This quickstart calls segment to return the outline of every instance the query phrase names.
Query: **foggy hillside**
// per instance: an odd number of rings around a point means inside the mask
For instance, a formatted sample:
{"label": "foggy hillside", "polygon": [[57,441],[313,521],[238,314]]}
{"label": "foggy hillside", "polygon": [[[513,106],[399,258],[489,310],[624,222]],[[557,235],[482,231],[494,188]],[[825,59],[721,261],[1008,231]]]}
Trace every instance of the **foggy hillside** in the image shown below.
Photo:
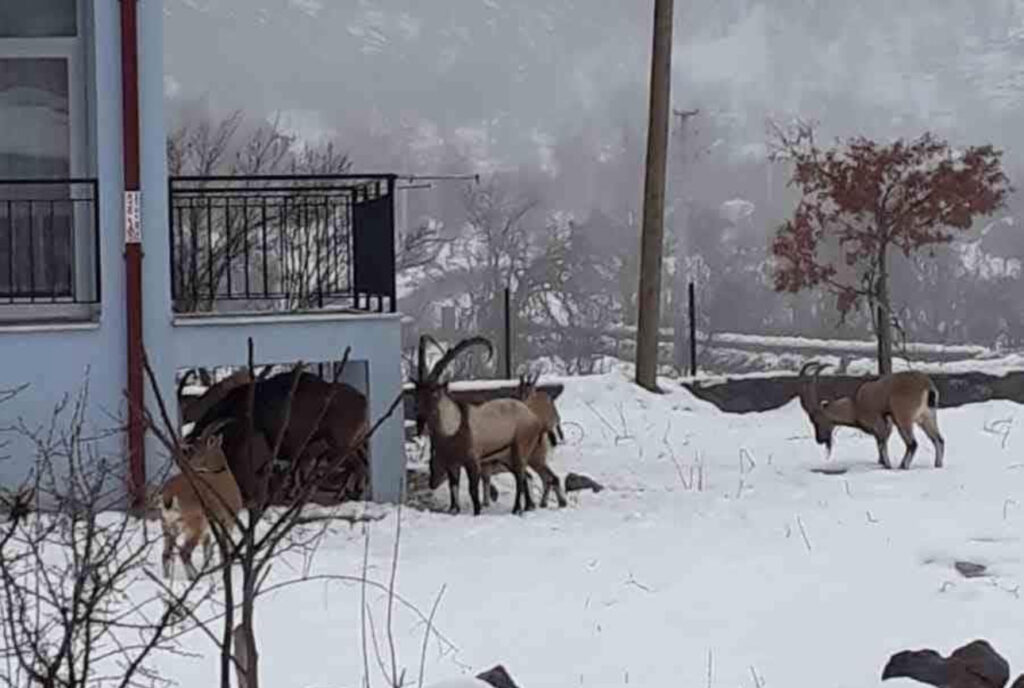
{"label": "foggy hillside", "polygon": [[[331,141],[350,155],[355,170],[426,174],[483,173],[482,187],[445,183],[406,193],[398,230],[429,226],[450,240],[468,228],[476,239],[445,247],[430,266],[403,274],[403,311],[420,314],[420,326],[437,327],[437,305],[455,306],[463,326],[489,332],[501,324],[493,302],[504,283],[520,284],[513,305],[531,327],[577,328],[576,347],[593,345],[592,325],[633,322],[652,2],[607,0],[338,0],[166,0],[166,91],[173,122],[199,100],[212,116],[238,108],[257,120],[279,116],[282,127],[312,146]],[[1005,150],[1003,165],[1012,182],[1024,168],[1024,142],[1017,125],[1024,110],[1024,1],[916,0],[845,3],[816,0],[696,0],[676,4],[672,99],[676,110],[700,109],[686,124],[673,117],[668,198],[664,324],[670,326],[682,317],[679,288],[688,281],[698,282],[702,331],[841,337],[868,337],[869,322],[859,313],[839,323],[827,295],[808,293],[785,297],[772,291],[767,252],[770,235],[794,205],[786,168],[766,161],[766,122],[816,121],[821,140],[862,135],[885,141],[931,131],[958,146],[993,144]],[[1004,210],[980,223],[951,247],[939,247],[932,263],[898,257],[893,280],[904,336],[922,341],[1006,347],[1024,342],[1022,239],[1016,223],[1018,196],[1011,195]],[[519,240],[499,246],[477,239],[512,216]],[[565,355],[538,347],[529,335],[521,334],[523,356]],[[608,347],[588,353],[591,368]]]}

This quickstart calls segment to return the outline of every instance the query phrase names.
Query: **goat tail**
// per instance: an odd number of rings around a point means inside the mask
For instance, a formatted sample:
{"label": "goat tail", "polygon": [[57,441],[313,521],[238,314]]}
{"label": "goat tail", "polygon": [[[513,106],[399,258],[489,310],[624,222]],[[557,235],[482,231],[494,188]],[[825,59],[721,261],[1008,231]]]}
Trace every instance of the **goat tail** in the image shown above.
{"label": "goat tail", "polygon": [[932,383],[931,383],[928,390],[927,399],[927,404],[929,408],[933,409],[937,409],[938,405],[939,398],[939,394],[936,386]]}

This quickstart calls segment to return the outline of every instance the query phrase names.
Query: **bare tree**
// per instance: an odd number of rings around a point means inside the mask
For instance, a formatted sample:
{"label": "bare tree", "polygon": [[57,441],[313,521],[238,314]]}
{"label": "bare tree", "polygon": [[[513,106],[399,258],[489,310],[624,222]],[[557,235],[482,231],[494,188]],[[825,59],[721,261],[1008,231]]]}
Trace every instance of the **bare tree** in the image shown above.
{"label": "bare tree", "polygon": [[124,477],[117,457],[107,458],[99,454],[104,434],[90,436],[86,429],[87,383],[74,401],[67,398],[55,409],[48,427],[33,429],[21,423],[8,430],[30,440],[36,449],[36,465],[28,481],[8,500],[6,520],[0,521],[0,669],[0,685],[50,688],[121,687],[151,685],[160,679],[150,661],[158,654],[177,651],[173,624],[183,608],[202,599],[193,582],[176,592],[161,593],[150,584],[149,559],[157,540],[135,516],[124,512]]}
{"label": "bare tree", "polygon": [[[334,386],[323,400],[311,426],[312,430],[288,458],[289,467],[286,479],[270,482],[270,475],[258,478],[269,482],[256,493],[267,496],[251,503],[244,517],[235,518],[234,528],[226,528],[211,518],[211,524],[222,561],[238,565],[204,570],[204,574],[217,570],[221,579],[223,595],[223,611],[206,616],[199,610],[189,610],[190,627],[201,629],[221,651],[221,686],[229,688],[232,673],[238,673],[240,685],[246,688],[259,688],[259,657],[255,641],[256,601],[265,592],[312,578],[300,576],[289,582],[266,583],[273,562],[291,553],[299,552],[310,558],[326,531],[329,520],[310,518],[304,509],[317,493],[330,486],[330,479],[340,466],[365,448],[375,432],[400,406],[403,396],[399,394],[384,414],[358,436],[346,452],[331,451],[325,442],[313,435],[329,408],[338,386]],[[160,423],[147,413],[150,429],[175,456],[181,456],[181,441],[168,413],[148,360],[145,368],[159,407]],[[291,426],[292,402],[304,364],[298,363],[293,367],[291,385],[284,407],[284,422],[277,437],[270,439],[272,464],[278,460],[285,432]],[[254,421],[255,386],[250,382],[247,412],[242,420],[246,425],[246,437],[257,437]],[[254,441],[249,441],[248,479],[255,480]],[[257,378],[251,338],[248,353],[250,380]],[[343,372],[348,355],[346,350],[340,366],[335,366],[335,382]],[[365,516],[348,516],[349,521],[368,520]],[[212,627],[218,621],[221,629],[217,634]],[[240,599],[235,599],[235,590],[240,590]],[[212,505],[203,504],[208,513]]]}

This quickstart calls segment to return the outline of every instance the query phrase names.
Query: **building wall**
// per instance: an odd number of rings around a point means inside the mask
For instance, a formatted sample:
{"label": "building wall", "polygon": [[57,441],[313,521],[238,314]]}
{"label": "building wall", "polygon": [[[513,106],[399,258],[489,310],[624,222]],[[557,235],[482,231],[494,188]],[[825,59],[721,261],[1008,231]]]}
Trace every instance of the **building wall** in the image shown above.
{"label": "building wall", "polygon": [[[395,314],[352,315],[324,314],[253,318],[199,318],[175,320],[172,314],[163,84],[163,5],[158,2],[139,2],[138,7],[142,249],[143,253],[143,331],[145,349],[163,398],[173,414],[176,406],[175,370],[184,366],[244,364],[247,337],[253,336],[259,360],[279,362],[337,360],[351,344],[351,360],[364,362],[362,375],[369,390],[371,420],[377,419],[401,390],[399,317]],[[121,428],[126,418],[126,339],[121,121],[120,12],[118,0],[92,0],[94,32],[91,48],[95,69],[93,101],[95,176],[99,177],[101,286],[102,300],[98,321],[69,325],[0,326],[0,390],[28,383],[29,387],[0,407],[0,427],[24,422],[29,428],[48,423],[54,408],[68,394],[76,394],[89,375],[89,403],[85,414],[90,427],[98,432]],[[405,465],[401,410],[377,432],[371,444],[371,493],[374,500],[393,501],[401,496]],[[33,465],[33,443],[18,437],[0,438],[12,441],[0,453],[12,459],[0,462],[0,484],[13,485],[24,479]],[[166,466],[168,453],[151,432],[146,439],[147,475],[154,476]],[[104,451],[124,466],[125,435],[119,432],[103,442]],[[156,411],[156,398],[147,379],[146,405]]]}
{"label": "building wall", "polygon": [[[94,124],[95,174],[100,180],[98,199],[100,206],[100,252],[103,300],[98,321],[71,325],[40,325],[0,326],[0,388],[8,389],[26,384],[30,386],[8,402],[0,405],[0,426],[23,424],[31,428],[48,427],[52,412],[65,395],[80,392],[88,374],[88,406],[85,414],[88,425],[96,432],[118,426],[116,419],[126,409],[120,391],[124,387],[126,346],[123,338],[124,312],[116,297],[123,292],[122,250],[120,92],[119,10],[117,0],[95,0],[93,4],[93,39],[90,47],[95,66],[95,93],[90,94],[95,111]],[[23,480],[33,465],[34,445],[16,434],[5,431],[3,439],[10,442],[1,452],[10,459],[0,461],[0,482],[9,485]],[[102,445],[114,456],[122,452],[122,438],[116,434]]]}
{"label": "building wall", "polygon": [[[139,52],[139,94],[142,231],[143,253],[143,335],[146,354],[157,377],[161,395],[171,410],[175,404],[175,375],[176,365],[172,344],[174,333],[171,323],[171,296],[166,149],[166,128],[164,108],[163,79],[164,67],[163,2],[139,2],[138,6]],[[147,433],[146,444],[147,475],[155,475],[169,458],[168,453],[152,433]],[[157,409],[155,396],[148,381],[146,385],[146,403],[148,408]]]}
{"label": "building wall", "polygon": [[[290,364],[301,360],[308,363],[342,359],[346,347],[351,347],[349,360],[355,364],[343,380],[367,394],[371,424],[381,417],[402,391],[400,360],[401,322],[398,313],[356,315],[313,313],[297,315],[234,317],[194,317],[180,319],[170,339],[174,346],[173,357],[179,366],[241,366],[246,364],[248,337],[253,338],[255,363]],[[402,496],[405,467],[403,409],[400,405],[396,412],[380,426],[370,442],[370,496],[374,501],[395,502]]]}

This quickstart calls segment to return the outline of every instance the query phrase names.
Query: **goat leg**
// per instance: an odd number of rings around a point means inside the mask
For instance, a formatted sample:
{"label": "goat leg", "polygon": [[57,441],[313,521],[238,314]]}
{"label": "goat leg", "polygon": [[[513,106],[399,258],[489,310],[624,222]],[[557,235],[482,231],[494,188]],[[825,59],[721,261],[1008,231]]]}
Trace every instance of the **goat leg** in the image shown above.
{"label": "goat leg", "polygon": [[172,529],[164,528],[164,540],[162,557],[163,573],[164,577],[168,579],[172,578],[173,570],[173,561],[174,551],[176,544],[177,535]]}
{"label": "goat leg", "polygon": [[480,495],[481,479],[480,472],[480,468],[476,461],[470,460],[465,465],[467,473],[469,485],[468,486],[475,516],[480,514],[481,510]]}
{"label": "goat leg", "polygon": [[525,490],[525,479],[521,473],[515,472],[514,474],[516,489],[513,508],[512,511],[513,514],[518,514],[523,511],[522,507],[524,488]]}
{"label": "goat leg", "polygon": [[900,470],[908,470],[916,452],[918,444],[913,433],[913,426],[904,427],[904,424],[899,424],[898,427],[899,432],[906,445],[906,452],[900,464]]}
{"label": "goat leg", "polygon": [[189,534],[179,553],[180,558],[186,571],[189,581],[197,579],[198,573],[192,561],[192,553],[198,543],[198,539]]}
{"label": "goat leg", "polygon": [[203,541],[204,568],[208,569],[213,565],[214,547],[214,538],[211,532],[208,532]]}
{"label": "goat leg", "polygon": [[529,474],[524,468],[522,472],[523,474],[523,491],[525,507],[525,511],[530,511],[536,508],[532,495],[531,483],[529,481]]}
{"label": "goat leg", "polygon": [[888,453],[888,440],[891,433],[892,425],[892,420],[887,416],[874,421],[874,433],[878,450],[878,463],[887,470],[892,468]]}
{"label": "goat leg", "polygon": [[560,480],[550,467],[546,465],[541,470],[545,485],[540,504],[541,508],[547,507],[547,499],[552,488],[554,489],[559,507],[562,508],[566,507],[568,503],[561,486]]}
{"label": "goat leg", "polygon": [[450,505],[449,512],[454,515],[460,513],[460,509],[458,496],[461,467],[457,465],[448,468],[447,471],[450,493]]}

